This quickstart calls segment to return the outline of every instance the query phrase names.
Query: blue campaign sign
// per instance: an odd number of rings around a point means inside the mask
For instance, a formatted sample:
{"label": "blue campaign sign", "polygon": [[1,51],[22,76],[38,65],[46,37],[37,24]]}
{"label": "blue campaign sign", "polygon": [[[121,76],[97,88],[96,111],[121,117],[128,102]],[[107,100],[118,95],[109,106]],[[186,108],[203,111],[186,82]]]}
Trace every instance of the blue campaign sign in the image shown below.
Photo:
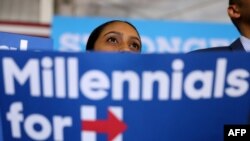
{"label": "blue campaign sign", "polygon": [[49,51],[53,50],[53,43],[52,39],[41,37],[30,36],[26,35],[16,34],[14,33],[0,32],[0,50],[23,50],[21,51],[30,50],[37,50],[42,51],[40,50]]}
{"label": "blue campaign sign", "polygon": [[1,108],[0,111],[0,140],[3,141],[2,129],[2,125],[1,114]]}
{"label": "blue campaign sign", "polygon": [[228,124],[249,124],[250,104],[250,94],[249,90],[250,74],[250,64],[246,60],[250,60],[250,54],[245,53],[225,54],[167,54],[151,54],[75,53],[64,53],[52,52],[48,53],[38,52],[11,52],[1,51],[0,56],[0,104],[2,116],[3,132],[5,141],[14,140],[48,140],[101,141],[107,140],[126,141],[150,141],[154,140],[161,141],[181,141],[185,140],[200,141],[223,141],[223,125]]}
{"label": "blue campaign sign", "polygon": [[[131,19],[120,18],[121,20],[125,20],[130,22],[136,26],[141,36],[143,48],[143,53],[174,53],[187,52],[198,49],[203,48],[218,46],[223,46],[228,45],[235,39],[239,36],[239,35],[235,27],[230,23],[209,23],[187,22],[175,21],[153,20]],[[53,20],[52,27],[52,37],[54,41],[54,49],[62,51],[84,51],[88,37],[92,30],[99,25],[107,21],[112,20],[111,18],[97,17],[73,17],[55,16]]]}

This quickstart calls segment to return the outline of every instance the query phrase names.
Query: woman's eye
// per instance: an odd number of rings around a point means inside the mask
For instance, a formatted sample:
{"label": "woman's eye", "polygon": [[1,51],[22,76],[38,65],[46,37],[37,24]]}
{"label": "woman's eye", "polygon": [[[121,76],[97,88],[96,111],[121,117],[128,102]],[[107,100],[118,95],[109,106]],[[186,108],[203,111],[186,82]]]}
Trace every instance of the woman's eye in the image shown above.
{"label": "woman's eye", "polygon": [[117,39],[113,37],[110,37],[110,39],[109,37],[107,41],[111,43],[118,43]]}
{"label": "woman's eye", "polygon": [[132,45],[131,43],[131,47],[135,49],[139,49],[140,48],[138,44],[137,43],[133,43]]}

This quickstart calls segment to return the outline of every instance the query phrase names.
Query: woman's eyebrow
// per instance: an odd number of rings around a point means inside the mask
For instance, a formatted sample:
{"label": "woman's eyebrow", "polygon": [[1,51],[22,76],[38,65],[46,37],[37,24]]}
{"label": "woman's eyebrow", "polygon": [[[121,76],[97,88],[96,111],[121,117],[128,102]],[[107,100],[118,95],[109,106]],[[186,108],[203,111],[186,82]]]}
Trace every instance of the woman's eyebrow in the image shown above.
{"label": "woman's eyebrow", "polygon": [[105,36],[109,34],[115,34],[122,35],[122,33],[115,31],[111,31],[104,34],[104,36]]}
{"label": "woman's eyebrow", "polygon": [[131,39],[134,39],[139,41],[140,43],[140,39],[138,37],[134,36],[130,36]]}
{"label": "woman's eyebrow", "polygon": [[139,38],[135,36],[130,36],[130,38],[136,40],[141,44],[141,42]]}
{"label": "woman's eyebrow", "polygon": [[[123,34],[119,32],[115,31],[111,31],[104,34],[104,36],[105,36],[109,34],[117,34],[122,36]],[[130,40],[131,39],[137,40],[141,45],[141,42],[139,38],[135,36],[129,36]]]}

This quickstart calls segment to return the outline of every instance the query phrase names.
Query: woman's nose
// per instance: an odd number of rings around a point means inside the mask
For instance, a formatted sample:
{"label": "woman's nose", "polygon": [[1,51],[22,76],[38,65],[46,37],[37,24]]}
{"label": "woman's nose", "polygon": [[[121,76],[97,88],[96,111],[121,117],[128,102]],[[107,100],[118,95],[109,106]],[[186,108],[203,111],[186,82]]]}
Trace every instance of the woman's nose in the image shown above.
{"label": "woman's nose", "polygon": [[119,52],[130,52],[131,51],[128,46],[129,45],[121,45],[119,49]]}

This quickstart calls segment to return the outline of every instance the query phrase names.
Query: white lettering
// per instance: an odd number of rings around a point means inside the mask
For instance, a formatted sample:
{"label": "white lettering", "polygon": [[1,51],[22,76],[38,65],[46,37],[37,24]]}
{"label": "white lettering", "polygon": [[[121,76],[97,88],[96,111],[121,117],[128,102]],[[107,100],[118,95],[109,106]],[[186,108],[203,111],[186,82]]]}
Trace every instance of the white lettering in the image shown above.
{"label": "white lettering", "polygon": [[115,100],[122,100],[123,98],[123,91],[124,85],[123,87],[124,82],[128,81],[128,95],[129,99],[133,101],[141,99],[140,98],[140,84],[139,80],[140,80],[138,76],[135,72],[131,71],[127,71],[123,72],[119,71],[116,71],[112,73],[112,95],[113,93],[112,98]]}
{"label": "white lettering", "polygon": [[[49,121],[45,116],[38,114],[33,114],[31,115],[30,115],[25,119],[24,126],[25,131],[29,137],[33,139],[34,140],[45,140],[51,135],[52,131],[52,129]],[[40,126],[40,128],[38,132],[35,128],[35,124],[36,125]]]}
{"label": "white lettering", "polygon": [[235,129],[235,136],[238,136],[236,135],[240,133],[240,129]]}
{"label": "white lettering", "polygon": [[76,98],[74,99],[78,98],[79,95],[78,94],[79,87],[78,82],[79,84],[78,79],[79,76],[77,75],[79,74],[78,69],[78,59],[76,58],[70,57],[72,58],[68,58],[67,63],[67,68],[68,72],[67,76],[68,84],[68,90],[69,98]]}
{"label": "white lettering", "polygon": [[92,100],[99,100],[103,99],[108,95],[107,90],[108,89],[110,88],[110,84],[109,79],[105,73],[101,71],[97,70],[93,70],[85,73],[85,75],[81,77],[80,84],[82,93],[88,98]]}
{"label": "white lettering", "polygon": [[[145,49],[147,53],[151,53],[156,52],[156,49],[153,42],[150,38],[145,36],[141,36],[141,38],[143,45],[147,48]],[[144,49],[144,48],[145,47],[141,48]]]}
{"label": "white lettering", "polygon": [[231,128],[228,134],[228,136],[236,136],[234,134],[234,130],[232,129]]}
{"label": "white lettering", "polygon": [[53,63],[52,59],[48,57],[44,57],[41,61],[41,65],[43,69],[42,71],[43,93],[44,97],[53,97],[54,93],[53,92],[53,86],[54,88],[53,81],[53,72],[51,68],[52,68],[53,64]]}
{"label": "white lettering", "polygon": [[169,77],[166,73],[162,71],[158,71],[154,72],[146,71],[147,72],[143,72],[142,77],[143,75],[142,88],[142,100],[148,101],[153,99],[153,87],[155,82],[158,82],[158,94],[159,92],[158,99],[161,100],[167,100],[169,97]]}
{"label": "white lettering", "polygon": [[61,51],[81,51],[80,43],[81,41],[80,35],[75,33],[67,33],[63,34],[60,38],[60,46],[62,46],[58,49]]}
{"label": "white lettering", "polygon": [[0,45],[0,50],[9,50],[9,47],[5,45]]}
{"label": "white lettering", "polygon": [[190,52],[188,51],[201,48],[205,48],[206,47],[206,43],[205,39],[201,38],[202,39],[196,38],[190,38],[186,40],[183,45],[183,52]]}
{"label": "white lettering", "polygon": [[245,136],[243,135],[246,134],[246,129],[241,129],[241,136]]}
{"label": "white lettering", "polygon": [[56,57],[55,60],[55,72],[58,72],[56,73],[55,74],[55,78],[56,86],[55,84],[56,97],[61,98],[65,98],[66,96],[66,82],[65,78],[66,74],[65,67],[65,61],[63,57]]}
{"label": "white lettering", "polygon": [[[185,69],[185,63],[180,59],[176,59],[172,61],[172,71],[169,75],[165,70],[157,70],[153,71],[145,70],[141,72],[141,75],[134,71],[130,70],[121,71],[117,70],[112,71],[110,77],[104,72],[100,70],[90,70],[82,74],[79,79],[78,59],[74,57],[71,57],[66,60],[62,57],[57,57],[53,58],[47,57],[43,57],[39,66],[39,59],[30,59],[22,67],[18,66],[12,58],[7,57],[2,59],[3,65],[4,90],[7,95],[14,95],[16,92],[15,82],[21,86],[28,82],[30,91],[30,95],[34,97],[54,98],[66,99],[64,98],[74,99],[79,98],[79,91],[84,96],[92,100],[103,100],[104,98],[108,98],[109,92],[111,100],[123,100],[125,97],[132,101],[142,100],[147,101],[152,100],[156,95],[158,100],[162,101],[171,99],[172,100],[181,100],[185,96],[193,100],[214,98],[222,98],[225,94],[230,97],[240,97],[246,94],[249,89],[249,84],[248,80],[250,76],[249,71],[244,69],[234,69],[228,72],[227,67],[227,61],[224,57],[217,60],[215,70],[193,70],[190,72],[184,74],[183,72],[188,72]],[[42,91],[42,96],[40,89],[40,77],[41,75]],[[155,91],[158,94],[154,94]]]}
{"label": "white lettering", "polygon": [[216,69],[215,78],[214,91],[214,95],[216,98],[220,98],[223,97],[224,91],[224,87],[225,79],[227,64],[227,60],[225,59],[219,59],[217,60]]}
{"label": "white lettering", "polygon": [[161,53],[165,52],[172,53],[176,53],[180,52],[181,39],[178,37],[176,37],[170,38],[170,44],[166,39],[166,38],[159,36],[161,37],[157,37],[156,41],[158,44],[159,48],[159,52]]}
{"label": "white lettering", "polygon": [[47,140],[52,134],[52,128],[53,130],[54,136],[54,140],[64,140],[64,129],[67,127],[71,127],[72,125],[72,119],[69,115],[64,117],[57,115],[52,117],[53,120],[51,124],[49,120],[44,115],[38,114],[37,113],[31,114],[26,117],[24,117],[23,112],[23,104],[20,102],[12,102],[10,106],[9,110],[6,114],[6,119],[10,122],[11,128],[11,133],[12,137],[18,139],[22,138],[22,124],[24,130],[28,137],[29,137],[33,140]]}
{"label": "white lettering", "polygon": [[23,137],[21,136],[21,132],[20,121],[21,123],[24,119],[23,115],[21,113],[23,110],[23,106],[21,102],[14,102],[10,107],[10,108],[9,112],[8,112],[6,117],[8,121],[9,121],[11,125],[11,129],[12,137],[15,138],[19,138]]}
{"label": "white lettering", "polygon": [[20,50],[22,51],[26,51],[28,48],[28,41],[26,40],[22,40],[24,39],[20,40]]}
{"label": "white lettering", "polygon": [[238,97],[242,96],[247,93],[247,92],[249,89],[249,83],[246,79],[250,77],[250,76],[249,72],[243,69],[236,69],[229,73],[227,79],[227,83],[228,83],[230,87],[226,88],[225,91],[228,96],[233,97]]}
{"label": "white lettering", "polygon": [[[20,41],[20,45],[19,48],[21,51],[25,51],[28,50],[28,40],[21,39]],[[0,50],[10,50],[14,51],[18,50],[18,47],[11,47],[10,45],[10,47],[7,45],[0,45]]]}
{"label": "white lettering", "polygon": [[24,85],[27,80],[29,79],[30,81],[30,87],[31,95],[36,97],[41,95],[40,89],[39,70],[39,63],[37,59],[30,59],[25,65],[22,70],[19,68],[13,59],[14,58],[8,58],[8,57],[3,59],[3,74],[5,87],[5,93],[8,95],[13,95],[16,93],[15,90],[15,82],[14,80],[15,78],[20,85]]}
{"label": "white lettering", "polygon": [[54,140],[57,141],[63,141],[64,139],[63,134],[64,136],[64,128],[67,127],[71,127],[72,125],[72,121],[71,117],[67,117],[55,116],[53,118],[53,124],[54,136]]}
{"label": "white lettering", "polygon": [[172,93],[171,98],[174,100],[180,100],[182,97],[182,93],[183,87],[182,89],[183,81],[183,75],[182,70],[183,72],[184,65],[183,61],[181,59],[177,59],[175,60],[174,60],[172,64],[172,68],[174,71],[172,75],[171,95]]}
{"label": "white lettering", "polygon": [[[184,89],[186,93],[186,95],[190,98],[194,100],[202,99],[202,98],[206,99],[211,98],[212,94],[211,91],[212,91],[213,73],[212,71],[194,71],[187,75],[185,82],[184,83]],[[202,84],[201,88],[195,88],[195,84],[198,82],[201,82]]]}

